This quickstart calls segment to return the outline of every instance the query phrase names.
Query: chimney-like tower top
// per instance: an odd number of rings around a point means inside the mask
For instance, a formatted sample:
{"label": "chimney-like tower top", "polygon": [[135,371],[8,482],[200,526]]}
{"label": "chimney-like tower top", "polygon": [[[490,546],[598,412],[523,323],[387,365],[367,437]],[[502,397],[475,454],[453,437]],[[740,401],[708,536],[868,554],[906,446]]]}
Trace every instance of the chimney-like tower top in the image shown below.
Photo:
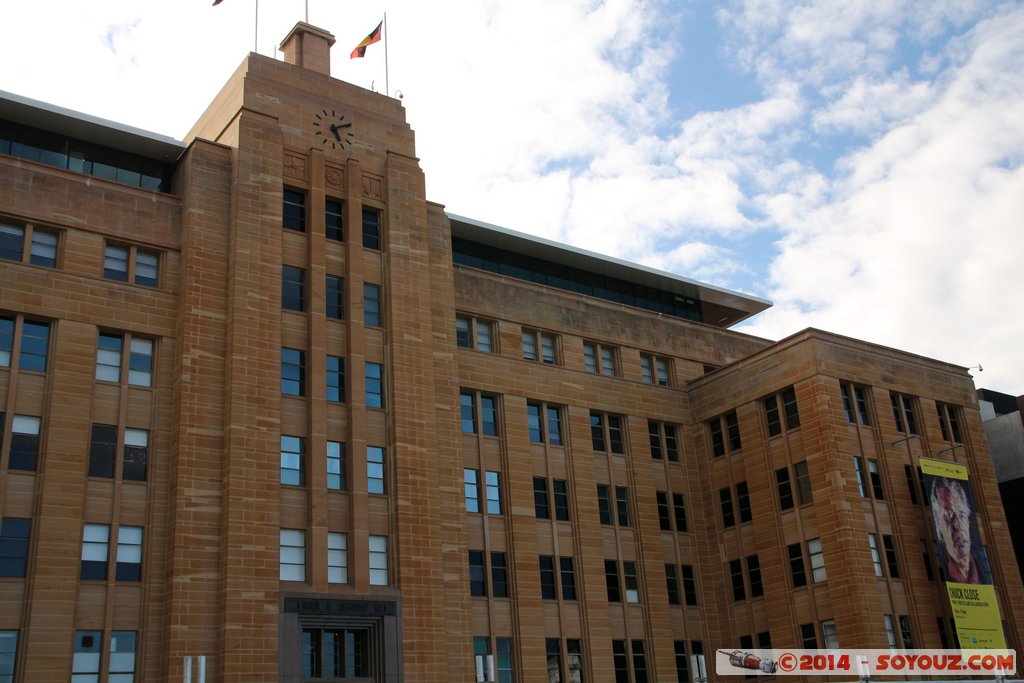
{"label": "chimney-like tower top", "polygon": [[327,31],[303,22],[298,22],[281,43],[280,49],[283,53],[285,62],[326,75],[330,77],[330,49],[336,41],[334,36]]}

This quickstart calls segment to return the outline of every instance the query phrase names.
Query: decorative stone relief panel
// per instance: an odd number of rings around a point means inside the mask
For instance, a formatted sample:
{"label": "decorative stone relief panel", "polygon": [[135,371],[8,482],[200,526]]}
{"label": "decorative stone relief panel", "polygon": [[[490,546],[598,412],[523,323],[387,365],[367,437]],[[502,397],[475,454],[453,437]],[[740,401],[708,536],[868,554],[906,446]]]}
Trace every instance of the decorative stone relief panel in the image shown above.
{"label": "decorative stone relief panel", "polygon": [[306,180],[306,158],[300,155],[285,152],[283,156],[283,176],[302,180]]}
{"label": "decorative stone relief panel", "polygon": [[325,173],[325,179],[326,185],[335,188],[344,189],[345,183],[345,174],[343,169],[331,166],[326,166]]}
{"label": "decorative stone relief panel", "polygon": [[375,176],[366,175],[364,174],[362,178],[363,195],[367,198],[381,200],[383,199],[383,185],[382,178]]}

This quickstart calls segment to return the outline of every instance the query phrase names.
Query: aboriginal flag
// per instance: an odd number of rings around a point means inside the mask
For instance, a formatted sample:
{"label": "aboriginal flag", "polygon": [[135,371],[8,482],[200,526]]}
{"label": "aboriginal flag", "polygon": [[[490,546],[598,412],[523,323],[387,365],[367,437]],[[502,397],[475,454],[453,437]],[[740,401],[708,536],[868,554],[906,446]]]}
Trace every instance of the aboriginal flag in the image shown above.
{"label": "aboriginal flag", "polygon": [[364,58],[367,47],[372,44],[380,41],[382,37],[382,28],[383,22],[381,22],[371,33],[362,40],[350,54],[350,58]]}

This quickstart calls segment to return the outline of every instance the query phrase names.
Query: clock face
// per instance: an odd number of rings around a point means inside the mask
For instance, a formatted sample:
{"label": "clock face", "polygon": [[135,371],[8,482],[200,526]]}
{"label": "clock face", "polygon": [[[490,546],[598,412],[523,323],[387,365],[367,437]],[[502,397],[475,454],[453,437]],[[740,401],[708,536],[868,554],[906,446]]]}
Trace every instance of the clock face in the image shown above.
{"label": "clock face", "polygon": [[322,109],[321,111],[314,114],[313,127],[316,137],[325,148],[338,149],[343,149],[347,146],[351,146],[354,140],[353,124],[335,110]]}

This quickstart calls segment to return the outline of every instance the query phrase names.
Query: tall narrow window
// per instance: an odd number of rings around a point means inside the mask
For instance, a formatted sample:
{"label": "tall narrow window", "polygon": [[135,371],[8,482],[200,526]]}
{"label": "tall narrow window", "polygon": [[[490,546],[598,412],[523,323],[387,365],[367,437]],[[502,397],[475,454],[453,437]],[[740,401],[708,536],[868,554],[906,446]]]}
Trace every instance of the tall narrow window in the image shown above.
{"label": "tall narrow window", "polygon": [[563,444],[562,437],[561,410],[558,406],[547,405],[545,409],[546,417],[548,444],[558,446]]}
{"label": "tall narrow window", "polygon": [[376,250],[380,250],[381,246],[381,222],[380,211],[373,209],[364,207],[362,210],[362,241],[364,248]]}
{"label": "tall narrow window", "polygon": [[488,514],[498,515],[502,514],[500,476],[500,472],[490,471],[485,471],[485,478],[486,509]]}
{"label": "tall narrow window", "polygon": [[327,478],[327,486],[328,490],[345,490],[347,487],[346,477],[345,444],[337,441],[326,441],[326,448]]}
{"label": "tall narrow window", "polygon": [[471,596],[478,597],[487,597],[487,590],[486,577],[483,551],[475,550],[468,550],[469,566],[469,579]]}
{"label": "tall narrow window", "polygon": [[152,386],[153,350],[153,344],[151,340],[133,337],[130,342],[129,349],[129,364],[128,383],[133,386],[148,387]]}
{"label": "tall narrow window", "polygon": [[122,479],[128,481],[145,481],[147,477],[148,457],[148,430],[129,428],[125,428],[124,438],[122,472]]}
{"label": "tall narrow window", "polygon": [[40,426],[41,422],[40,417],[20,415],[13,415],[11,438],[10,436],[8,466],[10,470],[31,471],[36,471],[40,441]]}
{"label": "tall narrow window", "polygon": [[366,448],[367,470],[367,491],[371,494],[385,494],[385,471],[384,464],[385,450],[381,447],[368,445]]}
{"label": "tall narrow window", "polygon": [[306,196],[303,191],[288,188],[284,188],[283,193],[282,219],[284,228],[300,232],[304,232],[306,223]]}
{"label": "tall narrow window", "polygon": [[345,360],[339,356],[327,355],[325,367],[326,381],[326,400],[329,402],[344,402],[346,398],[345,391]]}
{"label": "tall narrow window", "polygon": [[626,599],[627,603],[639,603],[639,584],[636,563],[632,561],[623,561],[623,575]]}
{"label": "tall narrow window", "polygon": [[899,565],[893,535],[883,535],[883,542],[889,574],[892,578],[900,578]]}
{"label": "tall narrow window", "polygon": [[541,595],[542,599],[548,599],[553,600],[557,599],[557,595],[555,579],[554,559],[552,556],[542,555],[539,558],[539,564]]}
{"label": "tall narrow window", "polygon": [[616,360],[617,352],[616,348],[593,342],[584,342],[584,355],[585,371],[592,373],[599,373],[606,376],[615,376],[619,373]]}
{"label": "tall narrow window", "polygon": [[114,478],[117,444],[117,427],[112,425],[93,424],[90,447],[89,458],[88,476]]}
{"label": "tall narrow window", "polygon": [[647,354],[640,354],[642,377],[644,383],[665,386],[669,386],[669,363],[668,359]]}
{"label": "tall narrow window", "polygon": [[366,406],[372,408],[383,408],[383,364],[371,362],[365,362],[365,369]]}
{"label": "tall narrow window", "polygon": [[820,622],[820,626],[822,634],[822,640],[825,649],[835,649],[839,647],[839,643],[837,631],[835,623],[833,620],[825,620]]}
{"label": "tall narrow window", "polygon": [[684,495],[683,493],[672,493],[673,502],[674,516],[677,533],[684,533],[688,531]]}
{"label": "tall narrow window", "polygon": [[325,199],[325,238],[337,241],[341,241],[344,239],[343,232],[344,210],[342,201],[333,199]]}
{"label": "tall narrow window", "polygon": [[118,531],[118,537],[115,574],[116,581],[135,582],[141,581],[142,548],[143,540],[143,528],[133,526],[119,526]]}
{"label": "tall narrow window", "polygon": [[619,576],[618,563],[614,560],[605,560],[605,568],[607,595],[609,602],[621,602],[621,590]]}
{"label": "tall narrow window", "polygon": [[844,381],[841,385],[841,395],[845,414],[848,421],[852,423],[867,426],[871,425],[867,404],[867,389],[863,386],[852,384]]}
{"label": "tall narrow window", "polygon": [[347,551],[347,534],[336,532],[328,532],[327,538],[328,544],[327,559],[328,567],[328,583],[339,584],[343,584],[348,583],[348,577],[347,570],[348,566]]}
{"label": "tall narrow window", "polygon": [[560,557],[559,562],[561,582],[562,596],[562,600],[576,600],[576,591],[575,576],[573,558],[569,557]]}
{"label": "tall narrow window", "polygon": [[799,503],[801,505],[806,505],[813,502],[813,495],[807,462],[805,461],[800,461],[793,464],[793,469],[796,480]]}
{"label": "tall narrow window", "polygon": [[667,492],[663,491],[656,491],[656,498],[660,529],[666,531],[671,531],[671,523],[670,519]]}
{"label": "tall narrow window", "polygon": [[634,683],[648,683],[648,678],[644,642],[643,640],[631,640],[631,650],[633,667]]}
{"label": "tall narrow window", "polygon": [[763,596],[763,587],[758,555],[751,555],[746,557],[747,572],[749,581],[751,598],[754,598]]}
{"label": "tall narrow window", "polygon": [[464,469],[464,488],[465,508],[467,512],[480,513],[480,503],[478,474],[477,470],[471,469]]}
{"label": "tall narrow window", "polygon": [[511,638],[502,638],[500,637],[495,639],[498,676],[497,683],[513,683],[512,643]]}
{"label": "tall narrow window", "polygon": [[800,543],[795,543],[787,546],[792,581],[794,588],[807,585],[806,571],[803,556],[802,547]]}
{"label": "tall narrow window", "polygon": [[609,451],[615,454],[624,454],[624,445],[622,431],[622,420],[620,416],[591,411],[590,416],[592,443],[594,451]]}
{"label": "tall narrow window", "polygon": [[871,484],[873,497],[877,500],[884,500],[885,498],[882,483],[882,479],[879,467],[879,463],[877,459],[867,459],[869,477]]}
{"label": "tall narrow window", "polygon": [[[766,397],[763,401],[769,435],[774,436],[782,433],[784,422],[786,431],[796,429],[800,426],[798,407],[795,390],[791,386],[771,396]],[[780,404],[782,409],[782,413],[780,416]]]}
{"label": "tall narrow window", "polygon": [[597,491],[598,507],[600,523],[604,525],[613,525],[611,510],[610,495],[610,486],[603,484],[597,484]]}
{"label": "tall narrow window", "polygon": [[475,348],[479,351],[489,353],[494,351],[494,323],[459,314],[456,318],[456,331],[457,343],[459,347],[471,349]]}
{"label": "tall narrow window", "polygon": [[697,589],[694,571],[692,565],[682,565],[681,568],[685,602],[687,606],[695,606],[698,604]]}
{"label": "tall narrow window", "polygon": [[735,517],[733,507],[732,497],[730,488],[727,487],[719,490],[720,504],[723,527],[728,528],[735,525]]}
{"label": "tall narrow window", "polygon": [[624,640],[612,640],[613,658],[613,664],[615,675],[615,683],[630,683],[630,676],[629,663]]}
{"label": "tall narrow window", "polygon": [[104,278],[116,281],[124,282],[128,282],[128,272],[129,250],[126,246],[107,244],[105,248],[104,261]]}
{"label": "tall narrow window", "polygon": [[491,567],[492,589],[493,597],[500,598],[505,598],[509,597],[509,589],[507,563],[506,553],[502,552],[491,552]]}
{"label": "tall narrow window", "polygon": [[[27,573],[27,568],[32,520],[24,518],[4,517],[0,521],[0,577],[25,578]],[[0,674],[3,670],[2,664],[0,665]],[[2,653],[0,653],[0,661],[2,661]],[[0,681],[4,680],[0,675]]]}
{"label": "tall narrow window", "polygon": [[342,277],[334,275],[326,274],[326,280],[325,303],[325,313],[328,318],[339,319],[343,319],[345,310],[344,291],[344,281]]}
{"label": "tall narrow window", "polygon": [[617,518],[618,525],[624,527],[630,527],[630,510],[628,492],[628,488],[624,486],[615,486]]}
{"label": "tall narrow window", "polygon": [[304,485],[305,438],[287,435],[281,435],[281,484],[300,486]]}
{"label": "tall narrow window", "polygon": [[740,519],[741,523],[752,521],[752,513],[747,483],[744,481],[736,484],[736,496]]}
{"label": "tall narrow window", "polygon": [[300,396],[305,396],[305,352],[301,350],[288,348],[281,348],[281,393],[285,395]]}
{"label": "tall narrow window", "polygon": [[286,265],[282,265],[282,309],[301,312],[305,312],[305,270],[301,268]]}
{"label": "tall narrow window", "polygon": [[364,315],[364,324],[368,326],[377,327],[381,326],[381,288],[379,284],[364,283],[363,287],[364,291],[363,303]]}
{"label": "tall narrow window", "polygon": [[6,224],[0,224],[0,258],[15,261],[21,261],[23,257],[25,228]]}
{"label": "tall narrow window", "polygon": [[742,564],[740,560],[731,560],[729,563],[729,569],[731,578],[733,597],[734,601],[741,601],[746,599],[745,587],[743,575]]}
{"label": "tall narrow window", "polygon": [[546,665],[546,681],[549,683],[563,683],[560,643],[558,638],[545,638]]}
{"label": "tall narrow window", "polygon": [[388,585],[388,557],[387,536],[369,535],[369,580],[370,585]]}
{"label": "tall narrow window", "polygon": [[484,436],[498,436],[498,426],[496,404],[497,400],[495,396],[483,394],[480,394],[480,400],[481,430]]}
{"label": "tall narrow window", "polygon": [[281,528],[280,533],[280,548],[279,577],[281,581],[305,581],[305,530]]}
{"label": "tall narrow window", "polygon": [[566,480],[556,479],[552,479],[553,489],[553,496],[555,516],[556,520],[564,521],[570,520],[567,484]]}
{"label": "tall narrow window", "polygon": [[671,564],[666,564],[665,567],[668,599],[669,605],[681,605],[681,598],[679,590],[678,580],[675,566]]}
{"label": "tall narrow window", "polygon": [[551,365],[557,364],[557,338],[554,334],[533,330],[523,329],[522,336],[523,358],[527,360],[540,362]]}
{"label": "tall narrow window", "polygon": [[135,256],[135,276],[134,280],[135,284],[151,287],[156,287],[158,283],[159,254],[155,252],[138,249]]}
{"label": "tall narrow window", "polygon": [[108,683],[132,683],[135,679],[137,634],[133,631],[113,631],[111,634],[108,670]]}
{"label": "tall narrow window", "polygon": [[963,439],[961,428],[961,411],[960,407],[954,405],[942,403],[936,403],[940,427],[942,434],[943,440],[955,443],[962,443]]}
{"label": "tall narrow window", "polygon": [[781,510],[787,510],[794,507],[794,501],[789,471],[789,469],[785,467],[776,470],[776,479],[777,491]]}
{"label": "tall narrow window", "polygon": [[878,544],[877,537],[873,532],[868,534],[869,547],[872,559],[874,572],[877,577],[884,577],[884,572],[881,560]]}
{"label": "tall narrow window", "polygon": [[10,367],[12,357],[15,321],[12,318],[0,316],[0,367]]}
{"label": "tall narrow window", "polygon": [[58,237],[57,233],[36,228],[33,228],[32,232],[30,248],[29,261],[32,264],[51,268],[55,267],[56,263],[58,241]]}
{"label": "tall narrow window", "polygon": [[22,326],[21,348],[19,358],[20,370],[42,373],[46,371],[49,339],[49,325],[45,323],[38,323],[25,320]]}
{"label": "tall narrow window", "polygon": [[98,340],[96,369],[95,378],[102,381],[121,382],[122,342],[122,336],[118,335],[100,334]]}
{"label": "tall narrow window", "polygon": [[915,408],[916,397],[905,395],[894,392],[890,392],[890,396],[893,413],[897,431],[903,433],[910,435],[915,435],[918,433],[916,425]]}
{"label": "tall narrow window", "polygon": [[110,534],[110,526],[105,524],[85,524],[83,528],[83,540],[80,570],[80,580],[105,580],[107,576],[107,569]]}
{"label": "tall narrow window", "polygon": [[539,519],[550,519],[550,508],[548,498],[548,493],[547,478],[534,476],[533,481],[533,485],[535,508],[535,516]]}
{"label": "tall narrow window", "polygon": [[71,680],[75,683],[99,683],[102,637],[101,631],[75,631],[74,651],[72,661]]}
{"label": "tall narrow window", "polygon": [[657,459],[662,459],[663,455],[670,461],[679,461],[679,456],[675,425],[649,420],[648,422],[649,440],[652,458]]}
{"label": "tall narrow window", "polygon": [[817,583],[825,581],[827,578],[821,541],[817,539],[812,539],[807,542],[808,551],[812,574],[813,581]]}

